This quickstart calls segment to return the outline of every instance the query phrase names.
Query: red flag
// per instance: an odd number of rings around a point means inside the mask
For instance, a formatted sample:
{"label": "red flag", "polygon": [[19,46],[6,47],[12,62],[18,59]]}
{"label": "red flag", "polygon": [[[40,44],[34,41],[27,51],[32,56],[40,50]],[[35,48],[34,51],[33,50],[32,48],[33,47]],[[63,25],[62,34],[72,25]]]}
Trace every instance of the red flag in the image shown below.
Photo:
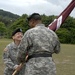
{"label": "red flag", "polygon": [[54,31],[58,30],[60,28],[61,24],[63,24],[66,19],[74,8],[75,6],[75,0],[72,0],[71,2],[66,8],[57,18],[58,19],[56,19],[50,24],[49,24],[48,28]]}

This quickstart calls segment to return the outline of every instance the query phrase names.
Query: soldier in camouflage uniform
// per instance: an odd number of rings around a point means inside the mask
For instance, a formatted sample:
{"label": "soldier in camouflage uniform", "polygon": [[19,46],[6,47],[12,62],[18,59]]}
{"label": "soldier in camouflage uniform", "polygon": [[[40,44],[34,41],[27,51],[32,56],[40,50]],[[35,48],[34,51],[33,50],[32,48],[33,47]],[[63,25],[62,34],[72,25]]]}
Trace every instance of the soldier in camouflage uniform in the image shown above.
{"label": "soldier in camouflage uniform", "polygon": [[52,55],[53,53],[57,53],[56,54],[60,52],[60,43],[56,34],[51,30],[50,31],[47,27],[46,28],[44,24],[42,24],[41,17],[38,13],[34,13],[28,17],[29,24],[32,28],[27,31],[24,35],[19,46],[19,48],[18,57],[17,57],[19,62],[22,63],[20,62],[25,62],[26,53],[28,53],[28,61],[26,62],[25,73],[24,75],[56,75],[56,69],[54,61],[53,63]]}
{"label": "soldier in camouflage uniform", "polygon": [[12,74],[16,69],[20,69],[22,70],[20,71],[15,75],[23,75],[24,71],[24,68],[26,67],[24,67],[21,69],[21,67],[18,62],[16,56],[17,58],[18,46],[22,38],[23,34],[21,29],[19,28],[17,29],[12,33],[12,37],[14,42],[13,42],[6,46],[5,50],[4,48],[3,58],[5,66],[4,75],[12,75]]}

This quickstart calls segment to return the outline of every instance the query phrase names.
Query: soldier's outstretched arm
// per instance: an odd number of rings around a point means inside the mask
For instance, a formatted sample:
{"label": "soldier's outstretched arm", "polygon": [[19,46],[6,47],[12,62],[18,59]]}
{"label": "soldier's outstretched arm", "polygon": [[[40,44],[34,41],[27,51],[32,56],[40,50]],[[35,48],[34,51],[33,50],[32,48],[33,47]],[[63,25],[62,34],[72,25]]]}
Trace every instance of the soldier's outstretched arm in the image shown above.
{"label": "soldier's outstretched arm", "polygon": [[60,45],[59,38],[57,36],[53,39],[55,39],[54,46],[54,53],[58,54],[60,51]]}

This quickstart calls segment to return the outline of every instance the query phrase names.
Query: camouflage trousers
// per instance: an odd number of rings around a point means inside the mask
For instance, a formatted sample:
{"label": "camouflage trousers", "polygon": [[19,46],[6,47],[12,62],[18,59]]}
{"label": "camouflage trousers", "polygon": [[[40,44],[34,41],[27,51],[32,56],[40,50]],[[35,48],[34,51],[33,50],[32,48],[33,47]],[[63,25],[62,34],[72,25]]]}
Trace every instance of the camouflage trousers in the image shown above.
{"label": "camouflage trousers", "polygon": [[29,60],[26,64],[25,73],[25,75],[56,75],[56,69],[55,64],[52,59],[52,57],[40,57],[38,58],[33,58]]}

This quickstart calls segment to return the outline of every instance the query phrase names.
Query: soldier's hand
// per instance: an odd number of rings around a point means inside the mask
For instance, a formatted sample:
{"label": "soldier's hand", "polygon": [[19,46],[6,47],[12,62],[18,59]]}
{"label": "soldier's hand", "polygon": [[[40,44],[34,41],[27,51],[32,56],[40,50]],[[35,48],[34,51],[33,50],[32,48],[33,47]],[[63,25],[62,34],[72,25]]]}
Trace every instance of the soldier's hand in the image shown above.
{"label": "soldier's hand", "polygon": [[22,68],[22,64],[21,64],[17,66],[16,69],[18,71],[20,71]]}
{"label": "soldier's hand", "polygon": [[26,55],[25,61],[29,60],[28,59],[28,55]]}

